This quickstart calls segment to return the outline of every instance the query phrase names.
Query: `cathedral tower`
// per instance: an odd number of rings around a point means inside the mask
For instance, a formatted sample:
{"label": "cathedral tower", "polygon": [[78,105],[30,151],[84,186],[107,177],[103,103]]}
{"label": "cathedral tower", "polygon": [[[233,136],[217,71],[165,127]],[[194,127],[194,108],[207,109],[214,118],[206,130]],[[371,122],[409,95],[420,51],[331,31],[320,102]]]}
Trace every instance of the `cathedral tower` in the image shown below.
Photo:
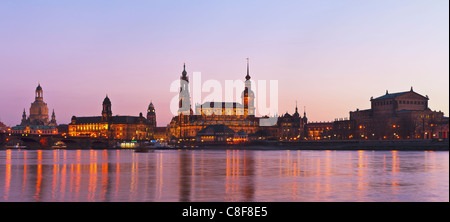
{"label": "cathedral tower", "polygon": [[148,120],[150,125],[154,127],[156,127],[156,117],[155,108],[152,102],[151,102],[148,107],[147,114],[147,120]]}
{"label": "cathedral tower", "polygon": [[251,89],[251,82],[250,80],[251,78],[249,74],[249,60],[247,57],[247,74],[245,78],[246,79],[245,84],[245,88],[241,95],[242,101],[242,103],[244,107],[244,115],[247,116],[254,116],[255,114],[255,108],[254,101],[255,97],[254,93]]}
{"label": "cathedral tower", "polygon": [[56,126],[57,124],[56,120],[56,116],[54,110],[53,110],[50,123],[49,125],[53,125]]}
{"label": "cathedral tower", "polygon": [[189,90],[189,79],[187,75],[187,73],[185,69],[185,64],[183,65],[184,69],[180,78],[180,84],[179,103],[179,107],[178,114],[189,115],[191,114],[190,93]]}
{"label": "cathedral tower", "polygon": [[109,122],[111,119],[112,115],[111,106],[111,102],[107,94],[103,102],[102,107],[103,105],[102,114],[102,122]]}

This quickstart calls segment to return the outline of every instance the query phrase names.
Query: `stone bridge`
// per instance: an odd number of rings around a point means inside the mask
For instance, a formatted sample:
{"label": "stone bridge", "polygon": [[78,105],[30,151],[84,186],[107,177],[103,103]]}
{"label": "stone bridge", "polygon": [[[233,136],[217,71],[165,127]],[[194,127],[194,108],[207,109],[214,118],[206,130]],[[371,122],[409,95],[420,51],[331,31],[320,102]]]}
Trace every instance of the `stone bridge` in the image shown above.
{"label": "stone bridge", "polygon": [[58,148],[57,144],[61,144],[65,149],[103,149],[114,148],[116,141],[102,138],[76,137],[64,137],[60,135],[27,135],[25,136],[21,134],[18,135],[0,134],[0,148],[5,148],[9,141],[21,141],[22,144],[26,146],[27,149],[47,149]]}

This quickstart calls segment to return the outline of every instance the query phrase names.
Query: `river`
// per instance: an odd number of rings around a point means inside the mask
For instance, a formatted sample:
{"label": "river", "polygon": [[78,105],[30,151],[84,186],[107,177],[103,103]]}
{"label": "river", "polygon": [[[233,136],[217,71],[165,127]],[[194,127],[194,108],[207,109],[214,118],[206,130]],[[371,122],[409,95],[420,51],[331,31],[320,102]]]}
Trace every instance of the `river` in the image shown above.
{"label": "river", "polygon": [[378,202],[449,202],[449,151],[351,151],[249,150],[156,150],[146,153],[137,153],[132,150],[43,150],[9,149],[0,151],[0,202],[213,202]]}

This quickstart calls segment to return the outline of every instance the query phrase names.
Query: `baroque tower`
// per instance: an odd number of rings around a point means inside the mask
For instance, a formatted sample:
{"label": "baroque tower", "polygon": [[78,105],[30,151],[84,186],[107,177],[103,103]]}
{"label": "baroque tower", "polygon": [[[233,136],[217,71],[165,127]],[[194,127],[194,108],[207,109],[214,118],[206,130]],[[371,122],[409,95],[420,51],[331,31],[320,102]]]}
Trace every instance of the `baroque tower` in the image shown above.
{"label": "baroque tower", "polygon": [[102,119],[101,117],[102,122],[109,122],[111,119],[112,115],[111,106],[111,102],[107,94],[103,102],[102,107],[103,105],[102,114]]}
{"label": "baroque tower", "polygon": [[254,116],[255,114],[255,108],[254,101],[255,97],[254,93],[251,89],[251,82],[250,80],[251,78],[249,74],[249,60],[247,57],[247,74],[245,78],[246,79],[245,84],[245,88],[241,95],[242,101],[242,103],[244,107],[244,115],[247,116]]}
{"label": "baroque tower", "polygon": [[155,108],[152,102],[151,102],[148,107],[147,114],[147,119],[150,125],[154,127],[156,127],[156,117]]}
{"label": "baroque tower", "polygon": [[179,104],[178,115],[182,114],[185,115],[190,115],[191,113],[190,95],[189,88],[189,79],[187,75],[187,73],[185,69],[185,65],[184,63],[182,75],[180,78],[180,87],[179,100]]}
{"label": "baroque tower", "polygon": [[49,124],[49,125],[53,125],[56,126],[57,125],[56,118],[54,110],[53,110],[50,123]]}

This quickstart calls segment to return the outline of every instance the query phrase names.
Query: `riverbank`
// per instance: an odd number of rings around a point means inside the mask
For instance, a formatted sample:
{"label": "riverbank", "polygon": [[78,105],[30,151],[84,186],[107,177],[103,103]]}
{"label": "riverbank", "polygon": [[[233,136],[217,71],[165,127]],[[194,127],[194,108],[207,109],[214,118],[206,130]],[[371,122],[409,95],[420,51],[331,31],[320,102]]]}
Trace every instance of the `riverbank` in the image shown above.
{"label": "riverbank", "polygon": [[362,141],[311,141],[289,142],[271,142],[247,144],[235,145],[217,145],[213,144],[203,145],[179,146],[174,148],[156,148],[159,149],[193,149],[204,150],[206,149],[211,150],[218,149],[223,150],[223,149],[246,150],[393,150],[416,151],[449,151],[449,140],[390,140],[368,141],[364,140]]}
{"label": "riverbank", "polygon": [[[449,139],[443,140],[380,140],[374,141],[366,140],[356,141],[358,140],[342,141],[325,140],[321,141],[304,141],[288,142],[266,141],[262,141],[244,144],[194,144],[170,147],[163,147],[151,148],[149,149],[162,150],[175,150],[179,149],[198,150],[230,150],[228,149],[237,150],[381,150],[418,151],[449,151]],[[12,147],[2,146],[0,149],[38,149],[40,148],[17,147]],[[46,149],[68,149],[63,147],[54,147]],[[124,149],[122,148],[106,148],[107,149]],[[95,148],[96,149],[106,149],[101,147]]]}

